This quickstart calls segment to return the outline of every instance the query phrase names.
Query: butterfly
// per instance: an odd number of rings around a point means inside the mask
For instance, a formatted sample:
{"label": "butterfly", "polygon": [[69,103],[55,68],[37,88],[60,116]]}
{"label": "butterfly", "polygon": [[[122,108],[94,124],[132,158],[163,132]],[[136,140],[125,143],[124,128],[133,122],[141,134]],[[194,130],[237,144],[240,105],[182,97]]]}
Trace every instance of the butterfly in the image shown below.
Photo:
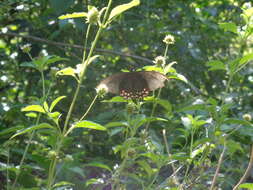
{"label": "butterfly", "polygon": [[125,72],[114,74],[108,77],[101,81],[97,87],[97,89],[103,89],[107,92],[113,93],[114,94],[118,94],[126,99],[141,99],[147,96],[148,96],[149,92],[164,87],[164,82],[169,79],[164,75],[159,72],[153,71],[140,71],[138,72]]}

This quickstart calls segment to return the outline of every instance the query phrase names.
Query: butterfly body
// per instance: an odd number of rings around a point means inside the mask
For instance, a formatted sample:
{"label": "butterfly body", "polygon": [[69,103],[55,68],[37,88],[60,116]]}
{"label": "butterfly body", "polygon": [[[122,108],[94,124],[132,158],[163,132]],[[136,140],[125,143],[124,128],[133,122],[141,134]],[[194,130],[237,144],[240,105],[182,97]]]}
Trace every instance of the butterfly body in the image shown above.
{"label": "butterfly body", "polygon": [[168,80],[166,76],[158,72],[154,71],[142,71],[138,72],[132,72],[120,73],[112,75],[108,77],[101,81],[97,88],[105,87],[106,91],[111,93],[118,94],[126,99],[139,99],[148,96],[148,95],[150,91],[154,91],[155,89],[164,87],[164,83],[167,79]]}

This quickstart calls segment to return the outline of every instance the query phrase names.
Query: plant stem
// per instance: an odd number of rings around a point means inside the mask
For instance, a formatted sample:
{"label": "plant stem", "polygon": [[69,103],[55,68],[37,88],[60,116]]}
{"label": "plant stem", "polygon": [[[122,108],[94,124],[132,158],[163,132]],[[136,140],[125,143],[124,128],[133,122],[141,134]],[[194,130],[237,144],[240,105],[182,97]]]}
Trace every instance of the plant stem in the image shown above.
{"label": "plant stem", "polygon": [[6,173],[6,177],[7,181],[6,179],[7,185],[7,190],[9,190],[9,171],[10,157],[10,150],[8,146],[7,153],[7,166]]}
{"label": "plant stem", "polygon": [[[26,144],[25,150],[22,156],[21,160],[19,164],[20,171],[17,174],[14,181],[11,189],[14,189],[16,185],[16,183],[19,177],[20,173],[22,169],[22,167],[24,163],[25,158],[27,154],[29,148],[32,140],[35,134],[35,131],[33,131],[30,135],[28,141],[27,146]],[[35,125],[38,125],[41,115],[41,113],[39,113],[36,121]]]}
{"label": "plant stem", "polygon": [[42,84],[43,92],[43,101],[44,101],[46,97],[45,96],[45,83],[44,72],[43,71],[39,72],[41,73]]}
{"label": "plant stem", "polygon": [[63,137],[61,136],[57,138],[59,139],[56,146],[55,154],[56,153],[53,159],[50,164],[49,171],[48,181],[47,185],[47,189],[51,189],[54,182],[56,175],[55,177],[56,172],[55,170],[59,155],[59,154],[63,140]]}
{"label": "plant stem", "polygon": [[87,28],[87,32],[86,33],[84,46],[83,55],[82,64],[84,64],[86,57],[87,44],[90,31],[91,25],[90,23]]}
{"label": "plant stem", "polygon": [[93,106],[95,102],[98,97],[98,94],[97,94],[91,103],[87,110],[84,114],[80,119],[79,121],[83,120],[89,112],[92,107]]}
{"label": "plant stem", "polygon": [[240,185],[241,184],[246,180],[250,173],[253,166],[253,145],[251,145],[251,151],[250,160],[248,164],[248,166],[244,174],[239,181],[234,187],[233,190],[237,190]]}
{"label": "plant stem", "polygon": [[115,183],[113,183],[112,188],[112,190],[117,190],[119,189],[114,189],[117,188],[118,185],[120,185],[119,180],[120,182],[120,175],[125,167],[126,166],[126,162],[128,158],[128,156],[126,156],[123,160],[121,165],[119,167],[118,171],[116,172],[116,176]]}
{"label": "plant stem", "polygon": [[166,46],[164,54],[164,55],[165,60],[168,52],[168,49],[169,45],[167,43]]}
{"label": "plant stem", "polygon": [[[165,145],[167,153],[169,158],[171,158],[172,155],[170,154],[168,142],[166,136],[166,130],[164,130],[162,131],[163,137],[163,138]],[[178,185],[179,185],[179,181],[176,174],[173,176],[172,175],[175,184]],[[176,168],[173,162],[171,164],[173,172],[174,174],[176,170]]]}
{"label": "plant stem", "polygon": [[210,189],[211,190],[213,190],[215,186],[218,176],[219,172],[223,159],[226,148],[226,144],[224,142],[223,150],[219,158],[218,164],[216,170],[215,175],[214,175]]}

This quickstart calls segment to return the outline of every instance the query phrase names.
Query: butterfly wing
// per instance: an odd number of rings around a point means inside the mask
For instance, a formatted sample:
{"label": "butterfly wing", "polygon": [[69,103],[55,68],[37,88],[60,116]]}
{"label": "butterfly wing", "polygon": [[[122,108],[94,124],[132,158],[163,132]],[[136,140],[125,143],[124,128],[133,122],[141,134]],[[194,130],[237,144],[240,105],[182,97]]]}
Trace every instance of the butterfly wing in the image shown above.
{"label": "butterfly wing", "polygon": [[99,89],[103,88],[108,92],[116,94],[119,94],[119,87],[122,80],[127,74],[128,73],[118,73],[113,75],[112,75],[108,77],[101,81],[97,87],[97,89]]}
{"label": "butterfly wing", "polygon": [[140,73],[147,82],[149,90],[152,91],[157,90],[155,89],[160,88],[164,87],[164,82],[169,79],[164,75],[158,72],[154,71],[141,71]]}
{"label": "butterfly wing", "polygon": [[157,88],[161,88],[164,87],[164,82],[169,79],[164,75],[158,72],[154,71],[142,71],[138,72],[132,72],[120,73],[112,75],[108,77],[101,81],[99,85],[98,84],[97,89],[99,89],[103,88],[108,92],[121,95],[128,98],[134,98],[143,97],[147,96],[149,91],[153,91],[157,89]]}

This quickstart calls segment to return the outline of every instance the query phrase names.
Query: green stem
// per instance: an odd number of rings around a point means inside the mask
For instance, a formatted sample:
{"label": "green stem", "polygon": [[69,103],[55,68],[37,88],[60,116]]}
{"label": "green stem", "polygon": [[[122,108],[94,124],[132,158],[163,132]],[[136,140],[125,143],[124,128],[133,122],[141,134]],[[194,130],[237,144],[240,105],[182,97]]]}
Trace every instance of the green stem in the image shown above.
{"label": "green stem", "polygon": [[164,54],[164,58],[166,58],[168,52],[168,48],[169,46],[167,43],[166,46]]}
{"label": "green stem", "polygon": [[[165,145],[167,154],[170,159],[171,159],[171,155],[172,156],[169,149],[169,145],[166,137],[166,132],[165,128],[162,132],[163,136],[163,138]],[[179,181],[177,176],[176,173],[173,177],[173,180],[176,185],[179,185]],[[173,162],[171,164],[173,172],[174,174],[176,170],[176,168]]]}
{"label": "green stem", "polygon": [[[153,104],[153,106],[150,117],[153,117],[157,104],[158,104],[157,101]],[[164,57],[165,59],[168,52],[168,48],[169,46],[167,43],[166,46],[164,53]],[[159,98],[162,90],[162,88],[160,88],[158,92],[157,98]],[[148,130],[150,123],[149,121],[146,126],[145,130],[148,131]]]}
{"label": "green stem", "polygon": [[118,185],[120,185],[120,175],[125,167],[126,166],[126,162],[128,158],[128,156],[126,156],[123,161],[121,165],[119,167],[118,171],[116,173],[116,177],[115,181],[112,185],[112,190],[118,190]]}
{"label": "green stem", "polygon": [[59,154],[61,147],[63,139],[62,135],[61,137],[60,135],[58,142],[56,146],[55,155],[53,159],[50,164],[49,171],[48,181],[47,185],[47,189],[49,189],[50,190],[52,187],[55,180],[56,174],[56,170],[55,170],[59,155]]}
{"label": "green stem", "polygon": [[7,153],[7,165],[6,174],[7,182],[6,180],[7,184],[7,190],[9,190],[9,170],[10,158],[9,153],[10,155],[10,150],[8,146]]}
{"label": "green stem", "polygon": [[226,149],[226,142],[224,142],[224,144],[222,152],[220,155],[217,167],[215,173],[215,175],[214,175],[210,189],[211,190],[212,190],[216,187],[215,186],[217,180],[221,165],[223,161],[223,159]]}
{"label": "green stem", "polygon": [[86,36],[85,37],[85,41],[83,55],[82,64],[84,64],[86,57],[86,52],[88,40],[89,35],[90,31],[91,25],[90,23],[87,28]]}
{"label": "green stem", "polygon": [[43,92],[43,102],[45,99],[45,92],[46,94],[45,89],[45,80],[43,71],[39,72],[41,73],[42,84]]}
{"label": "green stem", "polygon": [[[22,165],[23,167],[24,161],[25,159],[29,148],[32,140],[35,134],[35,131],[33,131],[30,135],[29,140],[28,138],[28,143],[25,148],[25,150],[23,154],[20,162],[19,165],[20,170],[17,174],[14,181],[11,189],[14,189],[16,185],[18,179],[21,171],[22,169]],[[41,115],[41,113],[40,113],[37,118],[35,126],[36,125],[38,125]]]}
{"label": "green stem", "polygon": [[88,108],[82,117],[81,117],[79,121],[83,120],[89,112],[92,107],[93,106],[95,102],[98,97],[98,93],[93,100]]}
{"label": "green stem", "polygon": [[[150,117],[153,117],[157,104],[158,104],[156,100],[153,105],[153,106]],[[157,98],[159,98],[162,90],[161,87],[158,92]],[[149,121],[146,126],[145,130],[148,131],[148,130],[150,123]]]}

